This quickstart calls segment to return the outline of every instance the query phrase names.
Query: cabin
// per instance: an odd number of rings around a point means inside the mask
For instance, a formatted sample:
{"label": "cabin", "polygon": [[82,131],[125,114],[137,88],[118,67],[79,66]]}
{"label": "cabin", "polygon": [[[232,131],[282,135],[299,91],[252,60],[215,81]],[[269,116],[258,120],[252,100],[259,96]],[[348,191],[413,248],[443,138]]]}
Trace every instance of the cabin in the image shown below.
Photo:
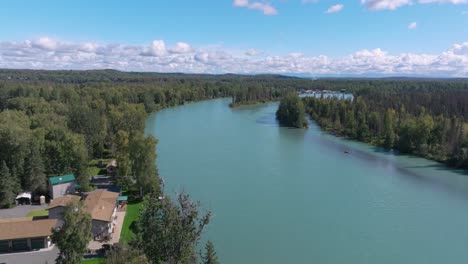
{"label": "cabin", "polygon": [[55,219],[45,219],[35,220],[31,217],[24,217],[20,218],[12,218],[0,219],[0,253],[7,253],[29,251],[42,249],[51,247],[52,243],[50,237],[52,234],[52,228],[56,228],[57,220]]}
{"label": "cabin", "polygon": [[110,176],[115,176],[117,172],[117,162],[116,160],[112,160],[108,162],[106,166],[106,174]]}
{"label": "cabin", "polygon": [[74,174],[68,174],[60,176],[49,177],[49,191],[50,199],[55,199],[63,196],[67,194],[73,194],[75,193],[76,181]]}

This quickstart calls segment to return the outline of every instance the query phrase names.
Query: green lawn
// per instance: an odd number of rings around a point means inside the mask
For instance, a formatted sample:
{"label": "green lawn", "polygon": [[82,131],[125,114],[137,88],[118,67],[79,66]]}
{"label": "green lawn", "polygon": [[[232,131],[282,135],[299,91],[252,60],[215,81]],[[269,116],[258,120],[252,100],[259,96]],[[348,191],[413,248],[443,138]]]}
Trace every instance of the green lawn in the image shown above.
{"label": "green lawn", "polygon": [[127,206],[126,213],[121,233],[120,240],[119,242],[125,245],[129,244],[128,243],[135,235],[130,229],[130,225],[136,220],[139,214],[139,212],[142,206],[142,202],[140,201],[141,202],[137,202],[129,203]]}
{"label": "green lawn", "polygon": [[29,217],[46,216],[48,216],[48,211],[46,210],[34,210],[36,211],[31,211],[25,216]]}
{"label": "green lawn", "polygon": [[81,264],[104,264],[105,262],[104,258],[95,258],[93,259],[89,259],[83,260],[82,259]]}
{"label": "green lawn", "polygon": [[111,160],[108,159],[93,159],[95,160],[91,160],[88,165],[88,175],[93,176],[98,175],[102,175],[106,173],[105,168],[106,164]]}

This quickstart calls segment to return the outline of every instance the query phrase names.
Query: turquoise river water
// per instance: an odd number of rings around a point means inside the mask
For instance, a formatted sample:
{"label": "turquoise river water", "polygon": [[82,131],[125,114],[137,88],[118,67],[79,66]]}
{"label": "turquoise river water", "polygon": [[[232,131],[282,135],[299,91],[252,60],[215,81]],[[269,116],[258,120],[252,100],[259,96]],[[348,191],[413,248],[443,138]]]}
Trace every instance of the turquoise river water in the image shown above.
{"label": "turquoise river water", "polygon": [[230,99],[215,99],[167,109],[153,114],[147,120],[146,132],[159,138],[157,162],[160,174],[166,182],[165,191],[174,197],[176,193],[185,190],[206,209],[213,211],[212,221],[203,236],[213,241],[221,262],[229,264],[258,263],[356,263],[425,263],[468,263],[468,177],[467,173],[449,170],[432,161],[385,152],[368,145],[334,137],[323,132],[312,123],[308,130],[279,127],[274,116],[278,103],[234,109],[228,107]]}

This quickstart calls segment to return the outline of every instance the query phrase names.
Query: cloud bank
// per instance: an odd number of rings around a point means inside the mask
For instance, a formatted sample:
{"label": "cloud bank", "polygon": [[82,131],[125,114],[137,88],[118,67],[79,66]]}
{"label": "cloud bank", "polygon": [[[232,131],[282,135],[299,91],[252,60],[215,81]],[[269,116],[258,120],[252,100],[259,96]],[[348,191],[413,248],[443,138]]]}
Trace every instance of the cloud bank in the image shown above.
{"label": "cloud bank", "polygon": [[468,77],[468,42],[456,44],[439,54],[421,54],[413,53],[391,54],[378,48],[360,50],[346,56],[338,57],[332,57],[324,55],[314,56],[308,56],[298,53],[292,53],[284,55],[274,55],[253,49],[248,49],[241,53],[218,48],[196,48],[185,42],[180,42],[168,46],[164,40],[155,40],[146,45],[106,44],[94,42],[75,43],[62,41],[47,37],[33,40],[15,41],[6,41],[0,42],[0,68],[62,69],[115,69],[127,71],[184,72],[197,73],[276,73],[347,76],[356,75],[389,75],[393,76],[404,75],[462,77]]}
{"label": "cloud bank", "polygon": [[435,4],[433,3],[442,4],[467,4],[468,0],[412,0],[361,0],[361,4],[365,4],[367,8],[367,9],[372,10],[394,10],[400,7],[409,5],[413,5],[413,3],[426,4]]}

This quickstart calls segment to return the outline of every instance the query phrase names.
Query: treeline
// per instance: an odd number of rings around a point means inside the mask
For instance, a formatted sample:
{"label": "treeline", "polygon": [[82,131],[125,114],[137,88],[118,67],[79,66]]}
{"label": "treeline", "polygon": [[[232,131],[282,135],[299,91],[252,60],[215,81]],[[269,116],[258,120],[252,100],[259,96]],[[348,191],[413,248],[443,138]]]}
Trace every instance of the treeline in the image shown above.
{"label": "treeline", "polygon": [[147,192],[152,188],[158,188],[156,173],[152,166],[155,153],[156,139],[143,137],[146,115],[157,110],[194,101],[231,96],[241,101],[261,100],[263,98],[276,98],[282,94],[282,90],[306,87],[312,84],[313,80],[271,75],[245,76],[228,74],[223,75],[170,74],[148,73],[132,73],[109,70],[82,71],[0,70],[0,207],[11,205],[18,191],[31,191],[36,195],[47,194],[47,176],[74,173],[78,182],[84,190],[89,189],[89,178],[88,165],[91,160],[105,158],[117,158],[119,166],[117,177],[119,184]]}
{"label": "treeline", "polygon": [[390,149],[395,149],[402,153],[413,154],[439,161],[458,168],[468,168],[468,89],[460,89],[465,84],[452,88],[453,82],[439,82],[438,88],[415,88],[411,89],[399,88],[386,89],[372,88],[361,89],[355,92],[354,99],[348,99],[332,97],[326,98],[319,98],[307,97],[303,99],[308,113],[321,127],[338,135],[370,143]]}
{"label": "treeline", "polygon": [[308,89],[325,90],[346,91],[350,93],[354,93],[358,91],[367,89],[394,90],[424,90],[428,91],[439,90],[443,85],[444,89],[457,90],[464,90],[468,89],[468,79],[464,78],[454,79],[417,78],[338,78],[321,78],[314,81],[312,86]]}

